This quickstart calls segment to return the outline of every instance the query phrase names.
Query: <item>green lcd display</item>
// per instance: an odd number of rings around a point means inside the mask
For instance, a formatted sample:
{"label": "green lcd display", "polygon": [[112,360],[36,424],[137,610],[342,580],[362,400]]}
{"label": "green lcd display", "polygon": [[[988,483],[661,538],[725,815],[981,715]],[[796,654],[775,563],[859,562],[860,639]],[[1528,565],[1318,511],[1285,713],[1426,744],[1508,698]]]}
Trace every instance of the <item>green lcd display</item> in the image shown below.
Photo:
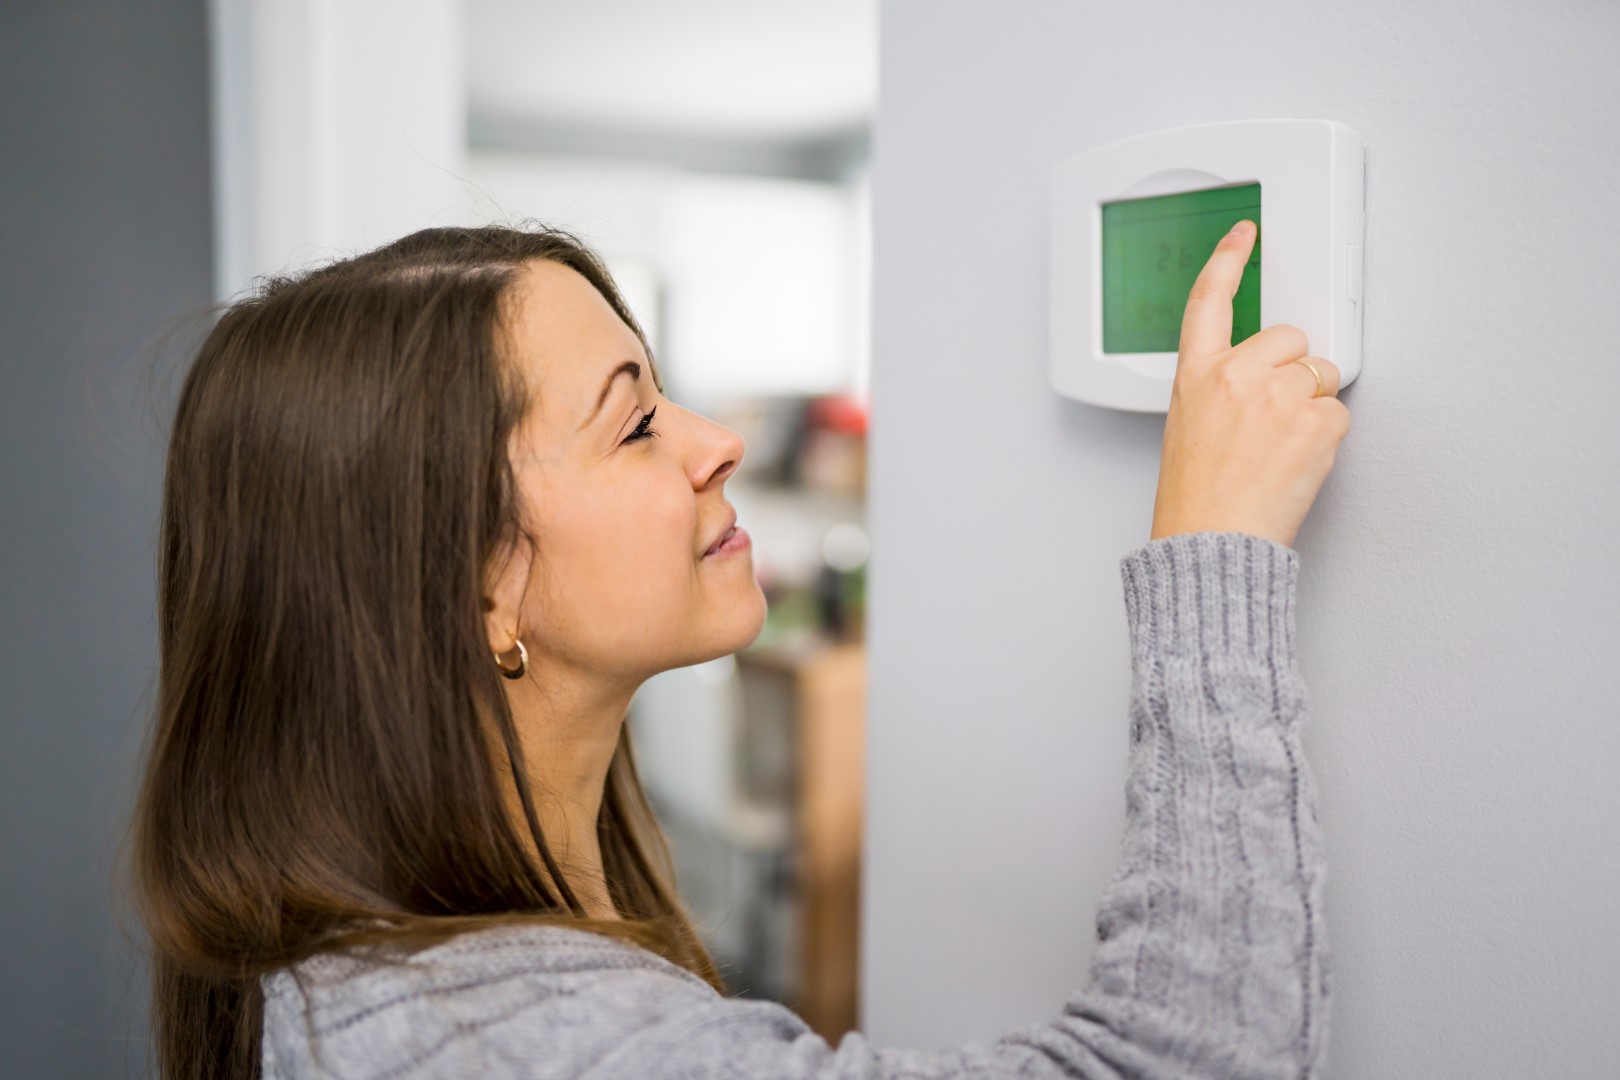
{"label": "green lcd display", "polygon": [[[1176,194],[1103,203],[1102,210],[1102,248],[1103,352],[1108,353],[1177,353],[1180,328],[1191,286],[1221,237],[1239,220],[1248,219],[1260,226],[1261,188],[1257,182]],[[1233,303],[1233,345],[1260,330],[1260,239],[1258,235]]]}

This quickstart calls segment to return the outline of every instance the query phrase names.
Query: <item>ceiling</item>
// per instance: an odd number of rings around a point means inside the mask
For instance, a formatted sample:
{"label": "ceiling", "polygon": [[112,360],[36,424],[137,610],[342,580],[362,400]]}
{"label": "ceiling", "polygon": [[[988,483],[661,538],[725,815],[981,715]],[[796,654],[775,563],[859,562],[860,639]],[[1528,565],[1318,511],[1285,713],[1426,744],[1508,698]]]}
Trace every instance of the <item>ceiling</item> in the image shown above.
{"label": "ceiling", "polygon": [[867,126],[876,98],[878,0],[466,0],[469,103],[473,121],[603,127],[635,131],[664,130],[728,140],[805,139]]}

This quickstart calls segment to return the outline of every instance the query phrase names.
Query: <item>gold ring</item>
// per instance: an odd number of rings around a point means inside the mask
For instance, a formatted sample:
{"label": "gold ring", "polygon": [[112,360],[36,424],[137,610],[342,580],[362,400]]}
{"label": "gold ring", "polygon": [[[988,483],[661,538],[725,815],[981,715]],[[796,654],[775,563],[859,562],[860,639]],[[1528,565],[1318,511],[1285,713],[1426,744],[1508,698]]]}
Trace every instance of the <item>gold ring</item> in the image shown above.
{"label": "gold ring", "polygon": [[1316,387],[1312,397],[1314,399],[1321,396],[1323,385],[1323,381],[1321,373],[1316,367],[1304,359],[1297,358],[1289,362],[1303,364],[1312,372],[1316,379]]}

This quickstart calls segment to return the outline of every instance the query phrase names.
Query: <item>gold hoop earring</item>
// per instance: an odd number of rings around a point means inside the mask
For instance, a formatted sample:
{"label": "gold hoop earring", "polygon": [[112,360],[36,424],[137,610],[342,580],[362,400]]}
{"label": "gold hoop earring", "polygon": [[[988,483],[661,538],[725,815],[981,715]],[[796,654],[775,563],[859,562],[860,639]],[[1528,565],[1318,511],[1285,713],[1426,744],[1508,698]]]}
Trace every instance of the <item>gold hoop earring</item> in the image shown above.
{"label": "gold hoop earring", "polygon": [[505,678],[514,680],[523,678],[526,673],[528,664],[526,649],[520,639],[515,639],[515,646],[520,656],[519,665],[514,669],[508,669],[501,664],[501,654],[493,654],[497,667]]}

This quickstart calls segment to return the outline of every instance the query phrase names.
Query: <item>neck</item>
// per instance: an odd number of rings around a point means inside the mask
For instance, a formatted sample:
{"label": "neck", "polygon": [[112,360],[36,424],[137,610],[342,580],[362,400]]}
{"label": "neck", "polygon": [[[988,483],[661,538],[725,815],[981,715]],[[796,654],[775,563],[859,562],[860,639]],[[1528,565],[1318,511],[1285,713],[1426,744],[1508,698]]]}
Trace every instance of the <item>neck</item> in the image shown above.
{"label": "neck", "polygon": [[[584,690],[582,681],[536,663],[537,657],[532,652],[529,672],[522,678],[505,684],[525,762],[529,790],[542,833],[567,882],[590,916],[607,919],[620,918],[609,897],[596,827],[608,773],[635,687]],[[535,862],[550,879],[531,841],[514,786],[505,799],[520,836],[528,843]],[[512,782],[508,769],[504,779],[509,786]]]}

